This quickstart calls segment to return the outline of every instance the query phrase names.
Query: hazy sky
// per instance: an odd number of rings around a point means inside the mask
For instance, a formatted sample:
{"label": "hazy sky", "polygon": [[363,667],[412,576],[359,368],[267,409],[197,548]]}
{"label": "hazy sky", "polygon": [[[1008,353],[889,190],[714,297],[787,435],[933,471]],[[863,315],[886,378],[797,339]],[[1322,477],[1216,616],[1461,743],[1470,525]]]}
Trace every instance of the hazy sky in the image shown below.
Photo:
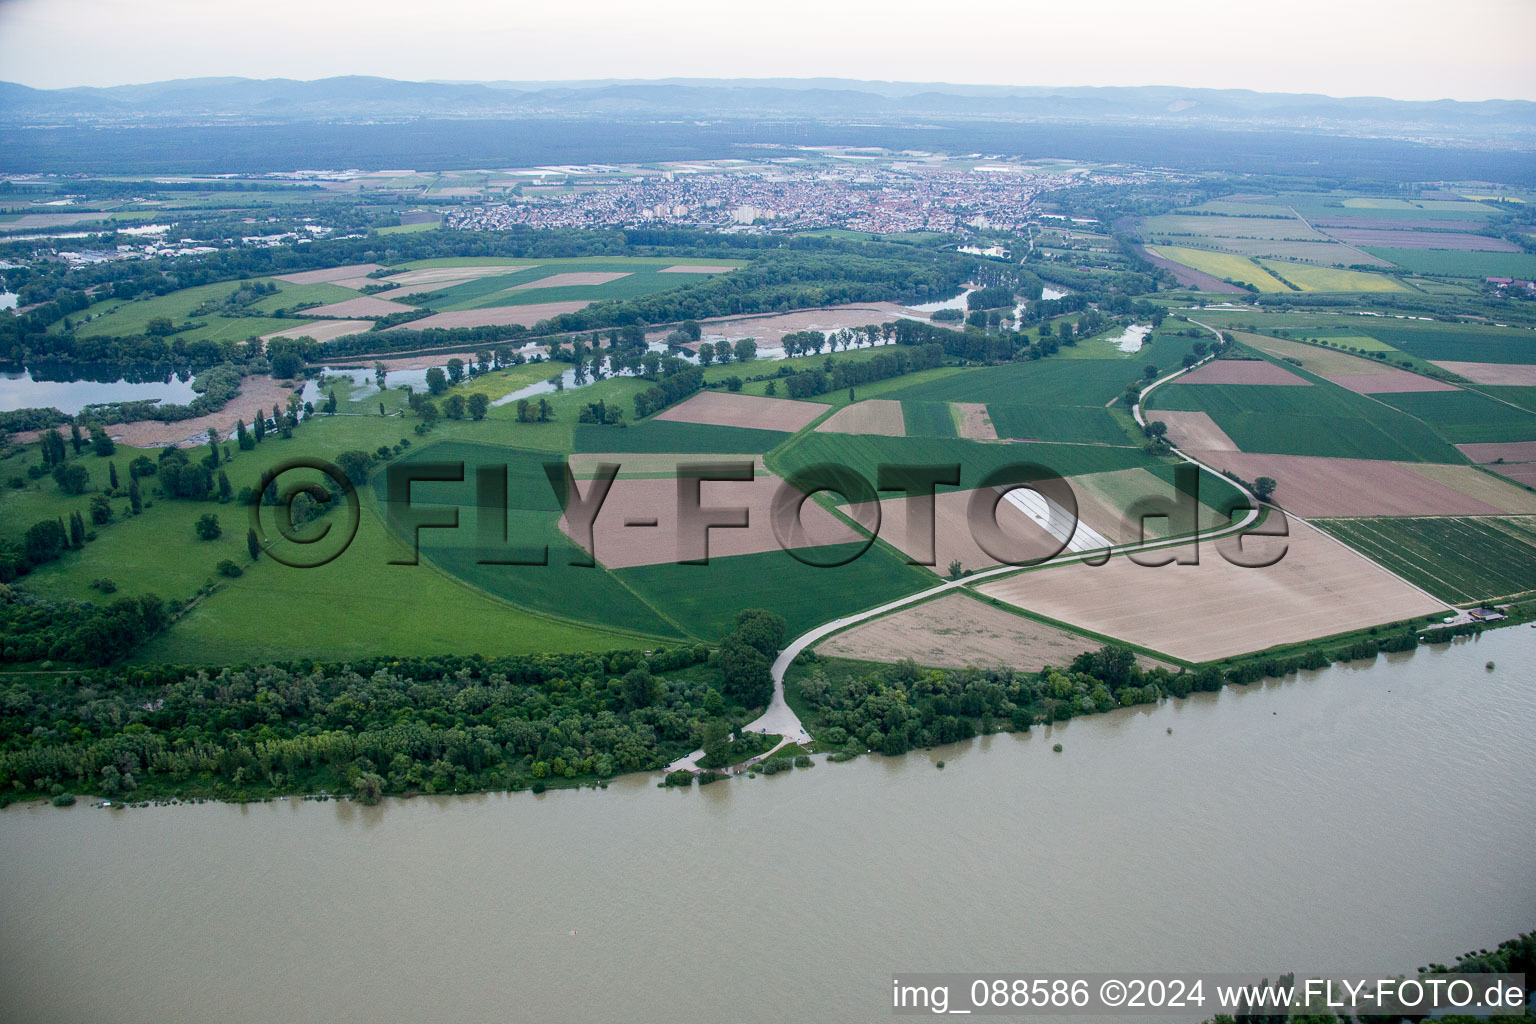
{"label": "hazy sky", "polygon": [[1022,85],[1178,85],[1423,99],[1536,98],[1536,0],[1294,0],[1260,4],[1245,0],[975,0],[964,3],[900,0],[569,0],[259,0],[0,0],[0,79],[38,87],[121,84],[200,76],[317,78],[361,73],[412,80],[830,76],[889,80]]}

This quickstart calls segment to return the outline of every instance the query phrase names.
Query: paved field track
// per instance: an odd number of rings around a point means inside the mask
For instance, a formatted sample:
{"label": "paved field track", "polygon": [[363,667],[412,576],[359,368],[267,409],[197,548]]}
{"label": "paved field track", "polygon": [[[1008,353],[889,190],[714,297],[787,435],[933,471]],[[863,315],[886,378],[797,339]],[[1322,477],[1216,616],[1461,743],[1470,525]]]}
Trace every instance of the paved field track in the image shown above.
{"label": "paved field track", "polygon": [[[1006,667],[1023,672],[1068,664],[1076,655],[1097,648],[1097,641],[1011,613],[961,594],[949,594],[862,624],[828,638],[815,648],[821,655],[890,663],[909,658],[923,666],[947,668],[982,667]],[[1147,669],[1160,663],[1140,655],[1137,660]]]}
{"label": "paved field track", "polygon": [[655,420],[794,432],[801,429],[826,412],[825,406],[782,399],[703,391],[657,415]]}
{"label": "paved field track", "polygon": [[826,420],[816,426],[815,430],[822,432],[853,434],[873,434],[889,436],[905,436],[905,425],[901,403],[893,400],[874,399],[854,403],[839,410]]}
{"label": "paved field track", "polygon": [[1212,660],[1442,611],[1447,607],[1301,521],[1291,519],[1288,540],[1248,538],[1243,546],[1246,557],[1273,555],[1284,542],[1285,556],[1265,569],[1231,565],[1210,542],[1201,544],[1199,565],[1147,568],[1119,555],[1101,567],[1073,564],[1024,572],[977,588],[981,593],[1058,620],[1192,662]]}
{"label": "paved field track", "polygon": [[1173,380],[1171,386],[1194,384],[1272,385],[1279,386],[1311,386],[1311,382],[1273,363],[1256,359],[1218,359],[1207,363]]}

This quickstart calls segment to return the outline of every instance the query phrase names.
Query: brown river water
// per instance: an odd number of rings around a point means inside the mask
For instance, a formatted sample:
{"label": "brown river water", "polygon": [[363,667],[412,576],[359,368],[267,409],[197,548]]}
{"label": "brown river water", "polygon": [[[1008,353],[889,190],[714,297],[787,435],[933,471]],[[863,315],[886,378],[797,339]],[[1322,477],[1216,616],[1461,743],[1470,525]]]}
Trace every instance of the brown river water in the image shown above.
{"label": "brown river water", "polygon": [[656,776],[621,779],[607,790],[386,801],[381,807],[297,801],[119,810],[14,806],[0,813],[0,1019],[34,1021],[306,1020],[819,1022],[888,1020],[892,971],[1403,971],[1536,928],[1536,630],[1519,626],[1466,642],[1069,723],[891,759],[877,757],[685,791],[656,789]]}

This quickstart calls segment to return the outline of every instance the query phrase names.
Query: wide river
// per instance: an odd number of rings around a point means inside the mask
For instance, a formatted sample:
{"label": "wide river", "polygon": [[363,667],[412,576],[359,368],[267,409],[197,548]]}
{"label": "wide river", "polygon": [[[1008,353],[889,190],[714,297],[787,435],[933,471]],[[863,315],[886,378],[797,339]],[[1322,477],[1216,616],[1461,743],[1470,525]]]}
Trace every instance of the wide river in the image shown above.
{"label": "wide river", "polygon": [[1093,718],[894,759],[877,757],[685,791],[656,789],[654,777],[623,779],[606,790],[391,801],[381,806],[304,802],[127,810],[17,806],[0,813],[0,1018],[21,1020],[811,1021],[886,1021],[892,971],[995,970],[1405,971],[1536,927],[1536,630],[1519,626],[1448,646]]}

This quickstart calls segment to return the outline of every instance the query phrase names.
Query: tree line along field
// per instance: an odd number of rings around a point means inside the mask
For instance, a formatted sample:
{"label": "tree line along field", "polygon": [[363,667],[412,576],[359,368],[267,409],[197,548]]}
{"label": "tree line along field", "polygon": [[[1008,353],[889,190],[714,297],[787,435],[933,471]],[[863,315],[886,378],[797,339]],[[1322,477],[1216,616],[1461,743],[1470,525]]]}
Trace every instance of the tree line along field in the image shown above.
{"label": "tree line along field", "polygon": [[[390,524],[382,468],[359,491],[363,512],[357,538],[344,555],[319,569],[291,569],[264,558],[251,562],[244,550],[245,506],[152,498],[141,516],[127,516],[123,494],[113,497],[114,521],[97,529],[96,540],[27,576],[27,588],[49,599],[102,600],[90,582],[111,577],[121,594],[158,593],[178,602],[196,598],[175,625],[140,649],[141,661],[254,661],[278,657],[357,656],[386,649],[404,654],[444,653],[470,646],[490,654],[625,647],[716,637],[741,606],[770,606],[798,629],[929,585],[933,578],[882,542],[840,569],[810,568],[779,551],[712,559],[710,567],[657,565],[609,570],[568,565],[577,549],[558,527],[559,507],[539,464],[574,453],[766,454],[779,473],[826,460],[850,465],[873,480],[880,463],[960,462],[969,487],[993,469],[1027,459],[1066,476],[1166,465],[1142,452],[1118,420],[1100,406],[1009,406],[1048,440],[1026,445],[967,441],[956,437],[949,403],[906,400],[905,408],[949,423],[944,437],[886,437],[779,431],[648,419],[620,428],[576,423],[578,409],[600,398],[626,404],[646,381],[611,378],[547,397],[556,419],[548,423],[519,423],[511,405],[493,407],[483,422],[441,420],[423,437],[397,388],[350,403],[350,384],[338,383],[340,415],[310,417],[288,440],[271,435],[251,453],[235,449],[224,467],[236,492],[254,486],[263,469],[281,459],[392,447],[398,460],[507,464],[513,480],[507,534],[550,551],[550,566],[481,566],[476,547],[479,516],[472,485],[417,484],[417,501],[447,500],[460,509],[458,530],[422,532],[420,566],[390,566],[410,550]],[[1072,402],[1117,394],[1140,361],[1119,358],[1042,361],[914,374],[916,388],[941,388],[971,378],[959,394],[982,392]],[[63,496],[48,478],[0,497],[0,521],[10,536],[37,520],[83,509],[104,480],[108,461],[126,478],[127,462],[145,452],[121,446],[111,459],[81,455],[93,488],[78,498]],[[542,368],[523,366],[467,379],[454,390],[501,393]],[[208,510],[221,517],[224,535],[217,541],[197,541],[193,522]],[[1118,445],[1062,443],[1084,433],[1112,436]],[[213,569],[225,557],[243,567],[242,576],[222,579]],[[804,402],[825,416],[847,401],[843,394],[833,403]],[[17,472],[38,456],[31,447],[9,464]],[[740,371],[732,366],[708,368],[710,379]]]}
{"label": "tree line along field", "polygon": [[1428,424],[1439,434],[1453,444],[1536,440],[1536,414],[1472,391],[1449,391],[1393,394],[1380,396],[1384,401]]}
{"label": "tree line along field", "polygon": [[1416,585],[1449,602],[1463,605],[1536,591],[1536,516],[1485,516],[1314,520],[1320,527]]}

